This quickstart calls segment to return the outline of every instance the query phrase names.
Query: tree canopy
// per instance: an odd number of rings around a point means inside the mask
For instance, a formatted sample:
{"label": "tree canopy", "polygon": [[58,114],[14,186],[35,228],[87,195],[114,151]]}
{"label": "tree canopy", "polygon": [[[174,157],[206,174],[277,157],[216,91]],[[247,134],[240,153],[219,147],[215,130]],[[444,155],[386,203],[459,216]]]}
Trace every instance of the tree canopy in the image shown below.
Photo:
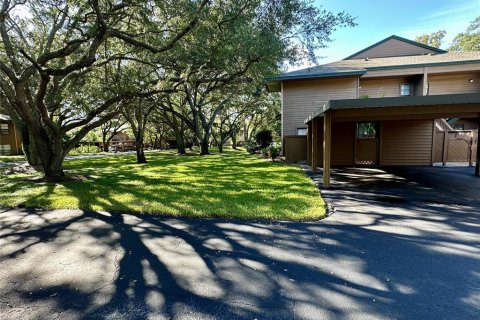
{"label": "tree canopy", "polygon": [[99,0],[1,0],[0,5],[0,100],[2,107],[22,128],[23,146],[30,164],[38,164],[50,181],[62,180],[63,174],[62,164],[65,156],[90,131],[101,126],[122,114],[136,129],[135,134],[143,148],[144,132],[147,128],[150,115],[168,115],[175,119],[164,122],[184,130],[188,127],[202,147],[202,153],[208,153],[208,146],[214,125],[226,108],[232,108],[232,102],[242,104],[243,87],[261,87],[265,77],[277,72],[283,63],[294,63],[306,57],[314,62],[316,50],[326,46],[335,28],[355,25],[354,19],[348,13],[330,13],[308,0],[179,0],[173,1]]}

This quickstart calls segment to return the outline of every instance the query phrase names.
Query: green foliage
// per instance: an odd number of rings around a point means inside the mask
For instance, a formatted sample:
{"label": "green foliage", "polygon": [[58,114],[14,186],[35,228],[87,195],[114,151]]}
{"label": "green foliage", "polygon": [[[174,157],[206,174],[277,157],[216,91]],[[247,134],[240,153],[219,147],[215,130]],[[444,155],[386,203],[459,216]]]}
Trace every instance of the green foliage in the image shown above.
{"label": "green foliage", "polygon": [[438,48],[441,46],[443,38],[444,38],[446,34],[446,30],[441,30],[428,34],[423,34],[419,36],[416,37],[415,41],[433,47]]}
{"label": "green foliage", "polygon": [[268,146],[262,149],[262,154],[268,157],[273,161],[279,156],[281,151],[281,147],[279,143],[273,142]]}
{"label": "green foliage", "polygon": [[251,153],[249,154],[254,154],[259,152],[260,150],[260,149],[256,142],[255,142],[251,140],[249,141],[247,141],[245,145],[247,152]]}
{"label": "green foliage", "polygon": [[100,148],[96,146],[92,145],[81,145],[81,146],[74,148],[67,154],[70,155],[78,155],[93,154],[97,154],[101,152]]}
{"label": "green foliage", "polygon": [[255,141],[259,146],[262,149],[266,148],[268,146],[272,143],[273,139],[271,130],[261,130],[263,131],[259,131],[255,136]]}
{"label": "green foliage", "polygon": [[361,99],[369,99],[370,98],[368,94],[363,94],[358,98]]}
{"label": "green foliage", "polygon": [[160,214],[191,217],[215,217],[249,219],[312,220],[325,217],[325,204],[313,182],[300,168],[276,162],[276,163],[239,151],[226,150],[226,154],[203,157],[190,154],[186,156],[178,156],[173,152],[152,152],[148,154],[149,162],[141,166],[135,165],[135,155],[110,156],[98,158],[67,160],[65,166],[67,171],[88,177],[87,181],[79,182],[48,183],[30,182],[35,174],[21,174],[5,175],[0,171],[0,205],[15,206],[38,207],[52,209],[78,209],[96,211]]}
{"label": "green foliage", "polygon": [[472,21],[466,31],[457,35],[453,40],[449,50],[454,51],[480,51],[480,17],[478,17],[473,21]]}

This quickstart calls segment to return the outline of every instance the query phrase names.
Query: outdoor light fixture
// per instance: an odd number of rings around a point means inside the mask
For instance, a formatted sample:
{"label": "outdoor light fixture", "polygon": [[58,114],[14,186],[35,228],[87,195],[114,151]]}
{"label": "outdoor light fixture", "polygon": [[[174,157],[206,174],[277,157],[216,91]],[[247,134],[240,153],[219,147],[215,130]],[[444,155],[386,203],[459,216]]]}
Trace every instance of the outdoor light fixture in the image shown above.
{"label": "outdoor light fixture", "polygon": [[469,83],[473,83],[475,81],[473,79],[469,79]]}

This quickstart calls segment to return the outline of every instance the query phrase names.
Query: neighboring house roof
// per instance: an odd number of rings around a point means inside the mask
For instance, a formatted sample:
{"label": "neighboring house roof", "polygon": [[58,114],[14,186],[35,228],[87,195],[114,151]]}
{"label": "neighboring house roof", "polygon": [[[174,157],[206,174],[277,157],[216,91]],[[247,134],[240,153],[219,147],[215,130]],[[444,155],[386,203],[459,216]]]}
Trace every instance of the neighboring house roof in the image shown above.
{"label": "neighboring house roof", "polygon": [[10,117],[6,115],[0,114],[0,120],[7,121],[11,121],[11,118]]}
{"label": "neighboring house roof", "polygon": [[[436,53],[444,53],[448,51],[433,47],[414,41],[394,35],[386,38],[376,43],[353,54],[345,58],[344,60],[359,58],[365,58],[365,52],[367,57],[369,50],[372,55],[373,53],[373,49],[381,46],[389,42],[393,42],[395,41],[403,43],[403,46],[407,45],[414,48],[414,52],[417,54],[427,53],[431,52]],[[394,56],[399,56],[394,51],[390,50],[391,51],[389,55]],[[405,52],[401,55],[412,55],[408,53],[412,50],[411,48],[408,52]],[[379,56],[371,55],[370,58],[378,57]]]}

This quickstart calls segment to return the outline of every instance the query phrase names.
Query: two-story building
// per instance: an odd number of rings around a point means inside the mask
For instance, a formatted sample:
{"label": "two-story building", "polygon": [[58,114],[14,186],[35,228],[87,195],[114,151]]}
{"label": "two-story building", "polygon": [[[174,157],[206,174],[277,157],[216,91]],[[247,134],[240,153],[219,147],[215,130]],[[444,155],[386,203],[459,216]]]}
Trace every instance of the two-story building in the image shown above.
{"label": "two-story building", "polygon": [[[323,166],[324,186],[329,187],[330,165],[433,165],[435,140],[435,119],[447,118],[477,129],[480,115],[480,52],[449,52],[395,36],[391,36],[340,61],[287,73],[268,79],[269,91],[282,91],[282,136],[284,151],[295,149],[295,158],[286,160],[307,160],[315,171],[318,165]],[[304,143],[299,143],[303,135]]]}
{"label": "two-story building", "polygon": [[14,123],[8,116],[0,114],[0,155],[15,155],[22,154],[21,139],[20,135]]}

